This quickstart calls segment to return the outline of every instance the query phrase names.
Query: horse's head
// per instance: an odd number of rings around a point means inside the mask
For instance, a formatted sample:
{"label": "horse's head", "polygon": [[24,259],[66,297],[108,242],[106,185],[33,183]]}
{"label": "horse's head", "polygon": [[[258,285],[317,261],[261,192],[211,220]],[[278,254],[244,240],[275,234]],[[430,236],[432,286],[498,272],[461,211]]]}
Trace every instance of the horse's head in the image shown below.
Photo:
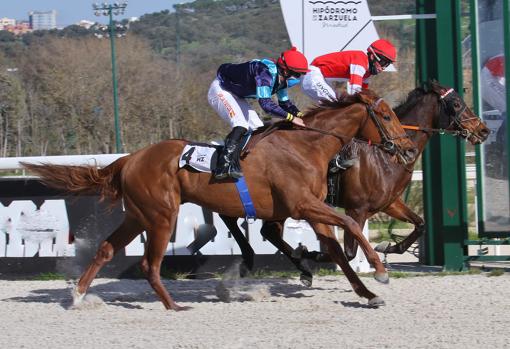
{"label": "horse's head", "polygon": [[357,94],[361,102],[366,105],[367,115],[367,120],[361,128],[358,135],[375,143],[380,143],[383,149],[389,153],[396,156],[399,162],[405,164],[414,162],[418,153],[416,145],[408,136],[402,126],[398,118],[392,109],[383,99],[379,97],[373,92],[369,90],[365,90]]}
{"label": "horse's head", "polygon": [[430,83],[431,90],[439,97],[441,112],[440,110],[439,127],[450,131],[457,131],[461,137],[465,138],[473,144],[480,144],[488,138],[490,131],[486,125],[478,116],[474,114],[459,95],[453,88],[444,87],[434,81]]}

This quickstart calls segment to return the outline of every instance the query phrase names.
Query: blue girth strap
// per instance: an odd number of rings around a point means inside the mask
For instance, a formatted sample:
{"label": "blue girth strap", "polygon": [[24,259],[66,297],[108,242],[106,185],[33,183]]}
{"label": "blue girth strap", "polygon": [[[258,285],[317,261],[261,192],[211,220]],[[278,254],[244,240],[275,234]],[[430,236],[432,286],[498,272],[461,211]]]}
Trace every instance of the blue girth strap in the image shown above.
{"label": "blue girth strap", "polygon": [[244,176],[242,177],[237,179],[235,183],[242,203],[245,211],[246,218],[249,219],[255,219],[256,217],[256,213],[255,208],[254,206],[246,184]]}

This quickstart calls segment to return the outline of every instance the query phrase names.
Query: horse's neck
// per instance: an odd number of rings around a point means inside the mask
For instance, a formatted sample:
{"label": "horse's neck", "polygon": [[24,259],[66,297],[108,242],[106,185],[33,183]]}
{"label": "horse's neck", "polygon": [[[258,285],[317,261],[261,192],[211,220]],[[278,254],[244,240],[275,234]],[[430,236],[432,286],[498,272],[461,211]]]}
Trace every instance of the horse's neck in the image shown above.
{"label": "horse's neck", "polygon": [[[426,94],[412,107],[406,111],[404,115],[398,115],[402,125],[407,125],[418,126],[422,128],[435,128],[438,122],[439,114],[439,109],[437,105],[437,97],[433,94]],[[417,146],[421,154],[424,149],[432,134],[428,132],[417,131],[411,131],[411,139]]]}
{"label": "horse's neck", "polygon": [[336,137],[329,135],[325,135],[318,132],[314,132],[306,131],[305,137],[306,137],[309,144],[313,144],[314,148],[318,148],[323,152],[332,157],[338,152],[342,145],[349,141],[357,134],[363,121],[364,114],[354,111],[350,112],[346,109],[354,106],[345,108],[344,110],[329,110],[321,112],[314,117],[305,119],[304,121],[307,126],[326,131],[330,133],[338,135],[340,137]]}

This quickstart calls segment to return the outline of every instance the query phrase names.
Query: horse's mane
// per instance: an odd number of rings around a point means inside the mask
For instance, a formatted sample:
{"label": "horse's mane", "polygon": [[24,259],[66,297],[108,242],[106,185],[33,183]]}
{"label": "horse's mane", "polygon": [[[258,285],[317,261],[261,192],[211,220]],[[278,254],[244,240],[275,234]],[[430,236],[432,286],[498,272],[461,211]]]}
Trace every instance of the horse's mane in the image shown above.
{"label": "horse's mane", "polygon": [[327,100],[321,100],[320,104],[315,106],[308,110],[305,116],[312,117],[321,112],[325,110],[339,109],[347,107],[357,103],[361,103],[366,104],[365,100],[362,99],[363,95],[375,100],[376,100],[380,97],[373,91],[368,89],[365,89],[357,93],[351,95],[343,94],[336,99],[331,101]]}
{"label": "horse's mane", "polygon": [[[321,100],[320,104],[313,107],[306,112],[305,117],[314,117],[319,113],[325,110],[331,110],[344,108],[352,105],[357,103],[361,103],[366,104],[367,97],[372,100],[376,100],[380,98],[374,91],[367,89],[361,91],[352,95],[343,94],[336,99],[332,101],[326,100]],[[291,123],[281,121],[277,122],[257,128],[253,133],[253,135],[265,132],[268,128],[272,128],[280,130],[289,130],[294,128]]]}
{"label": "horse's mane", "polygon": [[407,98],[396,107],[395,106],[394,110],[397,115],[404,115],[410,111],[410,109],[414,107],[421,99],[425,95],[430,93],[434,93],[439,95],[441,90],[446,89],[435,80],[429,80],[424,84],[416,88],[407,94]]}

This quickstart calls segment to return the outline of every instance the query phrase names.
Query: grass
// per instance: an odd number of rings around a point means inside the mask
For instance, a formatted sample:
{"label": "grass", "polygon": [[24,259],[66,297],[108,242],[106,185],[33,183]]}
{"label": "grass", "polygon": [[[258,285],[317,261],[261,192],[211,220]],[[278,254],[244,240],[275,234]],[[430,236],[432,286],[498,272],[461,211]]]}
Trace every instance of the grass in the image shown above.
{"label": "grass", "polygon": [[496,276],[500,276],[504,274],[505,272],[505,270],[501,268],[494,268],[489,272],[487,276],[490,277]]}
{"label": "grass", "polygon": [[[440,277],[456,275],[474,275],[481,274],[481,271],[478,269],[471,269],[471,270],[459,272],[448,271],[436,272],[413,272],[391,271],[388,272],[390,278],[400,279],[398,278],[407,278],[416,277],[433,276]],[[361,277],[373,277],[372,273],[357,273]]]}
{"label": "grass", "polygon": [[65,280],[66,278],[63,274],[57,273],[47,272],[49,273],[42,273],[34,277],[33,280],[40,281],[46,281],[61,280]]}

